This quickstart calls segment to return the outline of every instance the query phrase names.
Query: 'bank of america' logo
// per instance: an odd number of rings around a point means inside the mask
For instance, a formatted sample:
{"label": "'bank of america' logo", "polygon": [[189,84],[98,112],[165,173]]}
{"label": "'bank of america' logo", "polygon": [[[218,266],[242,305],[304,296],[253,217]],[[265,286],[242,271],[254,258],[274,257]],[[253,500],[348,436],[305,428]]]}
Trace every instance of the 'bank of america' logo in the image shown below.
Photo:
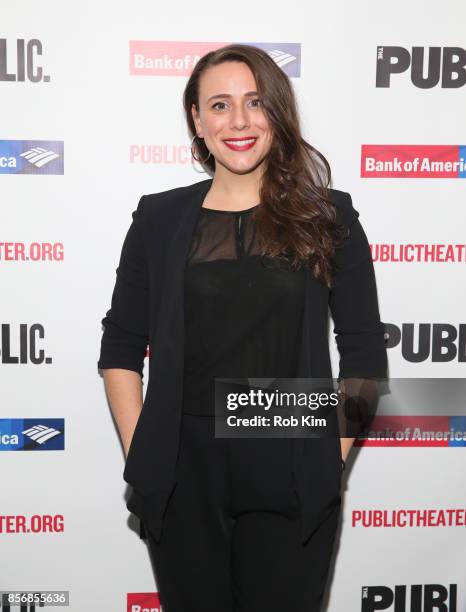
{"label": "'bank of america' logo", "polygon": [[10,140],[0,140],[0,174],[31,174],[64,175],[64,141]]}
{"label": "'bank of america' logo", "polygon": [[[164,41],[130,40],[129,45],[129,70],[131,76],[189,76],[197,62],[206,53],[232,43],[233,41],[200,42],[196,41]],[[236,41],[246,44],[252,45],[265,51],[289,77],[300,77],[301,61],[301,43],[269,42],[254,42]]]}
{"label": "'bank of america' logo", "polygon": [[294,61],[297,59],[294,55],[279,50],[269,51],[269,56],[274,60],[277,65],[281,68]]}
{"label": "'bank of america' logo", "polygon": [[251,42],[245,44],[250,44],[259,48],[268,53],[268,54],[281,69],[290,77],[294,77],[296,78],[301,76],[301,43],[273,43]]}
{"label": "'bank of america' logo", "polygon": [[21,154],[21,157],[23,157],[32,164],[33,164],[39,168],[41,168],[55,159],[59,159],[59,155],[53,151],[45,149],[41,147],[36,147]]}
{"label": "'bank of america' logo", "polygon": [[22,431],[22,433],[26,435],[33,440],[39,444],[43,444],[53,437],[61,434],[61,431],[44,425],[38,425]]}
{"label": "'bank of america' logo", "polygon": [[65,436],[65,422],[63,418],[28,418],[24,419],[18,418],[0,419],[0,451],[31,451],[64,450]]}

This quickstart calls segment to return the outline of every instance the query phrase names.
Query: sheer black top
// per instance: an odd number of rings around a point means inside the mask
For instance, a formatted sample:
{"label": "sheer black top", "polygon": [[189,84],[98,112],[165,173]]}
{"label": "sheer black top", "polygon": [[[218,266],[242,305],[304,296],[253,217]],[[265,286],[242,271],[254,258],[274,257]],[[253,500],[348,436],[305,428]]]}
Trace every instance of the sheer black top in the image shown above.
{"label": "sheer black top", "polygon": [[201,207],[185,267],[185,367],[183,394],[183,413],[214,416],[215,378],[256,378],[295,377],[298,363],[298,352],[302,319],[306,268],[292,270],[288,263],[260,255],[255,230],[255,211],[259,205],[240,211],[224,211]]}

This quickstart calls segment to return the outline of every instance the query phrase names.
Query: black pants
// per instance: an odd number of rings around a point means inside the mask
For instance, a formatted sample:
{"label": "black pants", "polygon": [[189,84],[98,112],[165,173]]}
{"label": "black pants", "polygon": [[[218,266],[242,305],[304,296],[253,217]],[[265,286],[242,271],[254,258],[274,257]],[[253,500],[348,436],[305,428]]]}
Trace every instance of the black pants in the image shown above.
{"label": "black pants", "polygon": [[148,532],[148,542],[163,612],[268,612],[275,610],[282,612],[319,612],[328,574],[335,536],[340,516],[339,505],[303,546],[301,542],[298,499],[292,483],[291,439],[230,439],[214,438],[214,417],[184,414],[182,424],[177,484],[167,507],[160,541],[156,542]]}

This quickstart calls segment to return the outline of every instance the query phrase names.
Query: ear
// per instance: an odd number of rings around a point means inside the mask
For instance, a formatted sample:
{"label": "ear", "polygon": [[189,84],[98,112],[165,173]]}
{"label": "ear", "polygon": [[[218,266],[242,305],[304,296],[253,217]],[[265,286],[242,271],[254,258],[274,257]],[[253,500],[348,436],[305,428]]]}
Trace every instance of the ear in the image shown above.
{"label": "ear", "polygon": [[201,123],[199,114],[194,103],[193,103],[191,108],[191,112],[192,116],[195,126],[197,135],[201,138],[203,137]]}

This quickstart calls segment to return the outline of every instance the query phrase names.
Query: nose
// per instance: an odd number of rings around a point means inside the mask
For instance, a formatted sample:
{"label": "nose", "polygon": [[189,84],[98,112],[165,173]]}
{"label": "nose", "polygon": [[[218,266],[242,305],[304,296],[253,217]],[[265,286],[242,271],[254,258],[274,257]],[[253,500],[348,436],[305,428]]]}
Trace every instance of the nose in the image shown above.
{"label": "nose", "polygon": [[231,114],[230,127],[237,129],[244,129],[249,127],[249,115],[247,109],[241,104],[237,104],[239,105],[234,105]]}

